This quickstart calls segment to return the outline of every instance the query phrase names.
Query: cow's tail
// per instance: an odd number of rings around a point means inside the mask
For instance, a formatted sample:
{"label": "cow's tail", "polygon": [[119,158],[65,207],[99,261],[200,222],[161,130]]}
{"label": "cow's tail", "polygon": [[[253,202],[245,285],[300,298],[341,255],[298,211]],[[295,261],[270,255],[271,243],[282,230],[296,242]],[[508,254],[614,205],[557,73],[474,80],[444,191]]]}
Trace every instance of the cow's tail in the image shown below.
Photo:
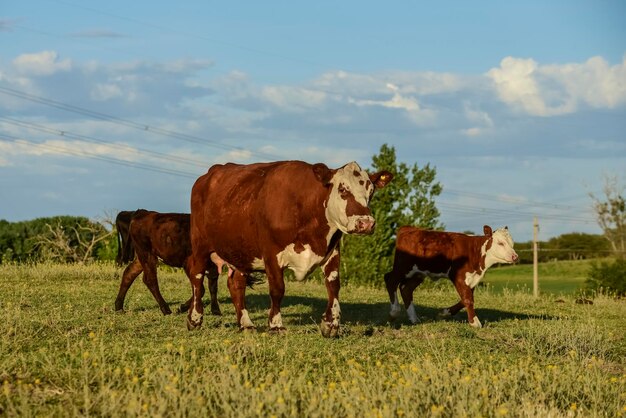
{"label": "cow's tail", "polygon": [[134,259],[135,255],[134,247],[131,241],[129,234],[128,236],[122,238],[123,243],[122,246],[122,264],[125,264],[130,262]]}

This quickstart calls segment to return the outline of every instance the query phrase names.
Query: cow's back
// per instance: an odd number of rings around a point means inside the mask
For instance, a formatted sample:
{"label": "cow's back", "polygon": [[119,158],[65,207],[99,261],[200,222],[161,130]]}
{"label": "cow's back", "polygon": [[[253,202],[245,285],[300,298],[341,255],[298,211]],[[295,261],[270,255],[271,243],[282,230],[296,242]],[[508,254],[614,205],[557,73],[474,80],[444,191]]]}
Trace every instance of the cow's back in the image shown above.
{"label": "cow's back", "polygon": [[217,252],[221,257],[243,270],[247,270],[253,259],[262,257],[269,247],[280,250],[298,238],[297,234],[326,227],[323,209],[324,187],[315,177],[311,165],[299,160],[247,165],[229,164],[214,166],[193,185],[191,197],[191,237],[195,252],[198,247],[206,254]]}
{"label": "cow's back", "polygon": [[409,226],[404,226],[399,229],[397,234],[395,263],[416,264],[418,268],[438,273],[461,269],[478,264],[481,256],[480,250],[485,237],[468,235],[460,233],[427,230]]}
{"label": "cow's back", "polygon": [[137,251],[146,251],[162,259],[165,264],[175,267],[183,267],[186,260],[191,254],[190,229],[190,215],[179,213],[161,213],[149,211],[144,211],[135,215],[131,223],[131,235]]}

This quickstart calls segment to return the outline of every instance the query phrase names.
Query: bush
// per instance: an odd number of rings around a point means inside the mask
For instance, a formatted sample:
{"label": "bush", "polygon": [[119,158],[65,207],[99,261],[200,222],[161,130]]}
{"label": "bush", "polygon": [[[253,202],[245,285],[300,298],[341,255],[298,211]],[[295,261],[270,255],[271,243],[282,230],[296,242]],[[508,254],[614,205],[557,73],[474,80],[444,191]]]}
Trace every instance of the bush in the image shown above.
{"label": "bush", "polygon": [[606,292],[620,296],[626,296],[626,259],[615,259],[612,263],[607,261],[597,262],[592,263],[588,278],[585,283],[585,287],[589,290]]}

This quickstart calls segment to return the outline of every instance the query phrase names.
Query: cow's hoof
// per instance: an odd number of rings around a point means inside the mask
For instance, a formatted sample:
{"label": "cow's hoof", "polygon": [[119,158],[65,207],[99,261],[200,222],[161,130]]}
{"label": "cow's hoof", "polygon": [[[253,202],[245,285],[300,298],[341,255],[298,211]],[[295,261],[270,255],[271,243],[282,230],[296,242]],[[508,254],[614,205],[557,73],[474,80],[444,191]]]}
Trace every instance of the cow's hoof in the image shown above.
{"label": "cow's hoof", "polygon": [[161,309],[161,310],[164,316],[165,315],[170,315],[172,312],[170,308],[168,306],[167,308]]}
{"label": "cow's hoof", "polygon": [[401,307],[398,305],[392,304],[391,307],[389,314],[389,321],[394,321],[399,318],[400,314],[401,316],[402,311]]}
{"label": "cow's hoof", "polygon": [[194,321],[187,317],[187,322],[186,320],[187,325],[187,329],[190,331],[197,329],[201,326],[202,322],[202,318],[201,317],[199,321]]}
{"label": "cow's hoof", "polygon": [[222,313],[219,307],[215,308],[212,307],[211,310],[211,314],[217,316],[221,316],[222,314]]}
{"label": "cow's hoof", "polygon": [[475,328],[482,328],[482,325],[480,321],[476,315],[471,323],[470,321],[470,326],[474,327]]}
{"label": "cow's hoof", "polygon": [[282,327],[272,327],[271,329],[270,327],[268,332],[271,334],[277,335],[282,334],[286,334],[287,331],[286,328]]}
{"label": "cow's hoof", "polygon": [[336,325],[330,322],[322,321],[320,324],[320,329],[322,336],[326,337],[327,338],[333,338],[338,337],[339,329],[339,325]]}

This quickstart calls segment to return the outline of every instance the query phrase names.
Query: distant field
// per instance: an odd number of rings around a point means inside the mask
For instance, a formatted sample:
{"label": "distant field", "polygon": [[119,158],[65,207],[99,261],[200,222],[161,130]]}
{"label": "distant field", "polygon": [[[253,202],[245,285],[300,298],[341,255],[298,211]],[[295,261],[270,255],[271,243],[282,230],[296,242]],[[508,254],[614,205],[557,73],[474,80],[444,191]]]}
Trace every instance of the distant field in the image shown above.
{"label": "distant field", "polygon": [[[267,334],[268,291],[265,283],[248,292],[249,315],[259,328],[255,333],[241,333],[236,325],[234,311],[224,282],[220,281],[219,298],[224,316],[206,316],[201,330],[187,332],[184,314],[163,316],[140,278],[129,291],[124,315],[113,311],[121,270],[110,264],[75,266],[47,264],[32,266],[0,265],[0,416],[111,416],[168,417],[191,416],[247,417],[264,416],[403,417],[407,416],[444,417],[472,416],[503,417],[610,417],[626,415],[626,301],[599,296],[592,305],[577,305],[572,296],[534,298],[525,291],[481,289],[476,295],[476,310],[485,328],[475,330],[467,325],[465,311],[450,320],[438,320],[436,313],[459,300],[452,286],[423,287],[416,292],[417,313],[421,323],[411,326],[405,315],[392,324],[387,323],[389,305],[385,291],[346,285],[341,291],[342,328],[339,339],[323,339],[317,327],[326,303],[326,289],[320,281],[288,282],[282,313],[287,332],[284,336]],[[190,286],[181,271],[161,270],[160,277],[161,292],[174,309],[189,296]],[[494,281],[523,277],[526,265],[495,272]],[[557,267],[547,269],[558,283]],[[576,271],[562,265],[563,272]]]}
{"label": "distant field", "polygon": [[[540,263],[538,266],[539,288],[540,293],[559,294],[565,294],[569,295],[574,294],[581,288],[587,276],[591,264],[591,260],[580,260],[576,261],[559,261]],[[524,265],[500,266],[490,268],[486,274],[482,283],[494,291],[500,292],[504,289],[517,290],[532,293],[533,285],[533,267],[531,263]]]}

